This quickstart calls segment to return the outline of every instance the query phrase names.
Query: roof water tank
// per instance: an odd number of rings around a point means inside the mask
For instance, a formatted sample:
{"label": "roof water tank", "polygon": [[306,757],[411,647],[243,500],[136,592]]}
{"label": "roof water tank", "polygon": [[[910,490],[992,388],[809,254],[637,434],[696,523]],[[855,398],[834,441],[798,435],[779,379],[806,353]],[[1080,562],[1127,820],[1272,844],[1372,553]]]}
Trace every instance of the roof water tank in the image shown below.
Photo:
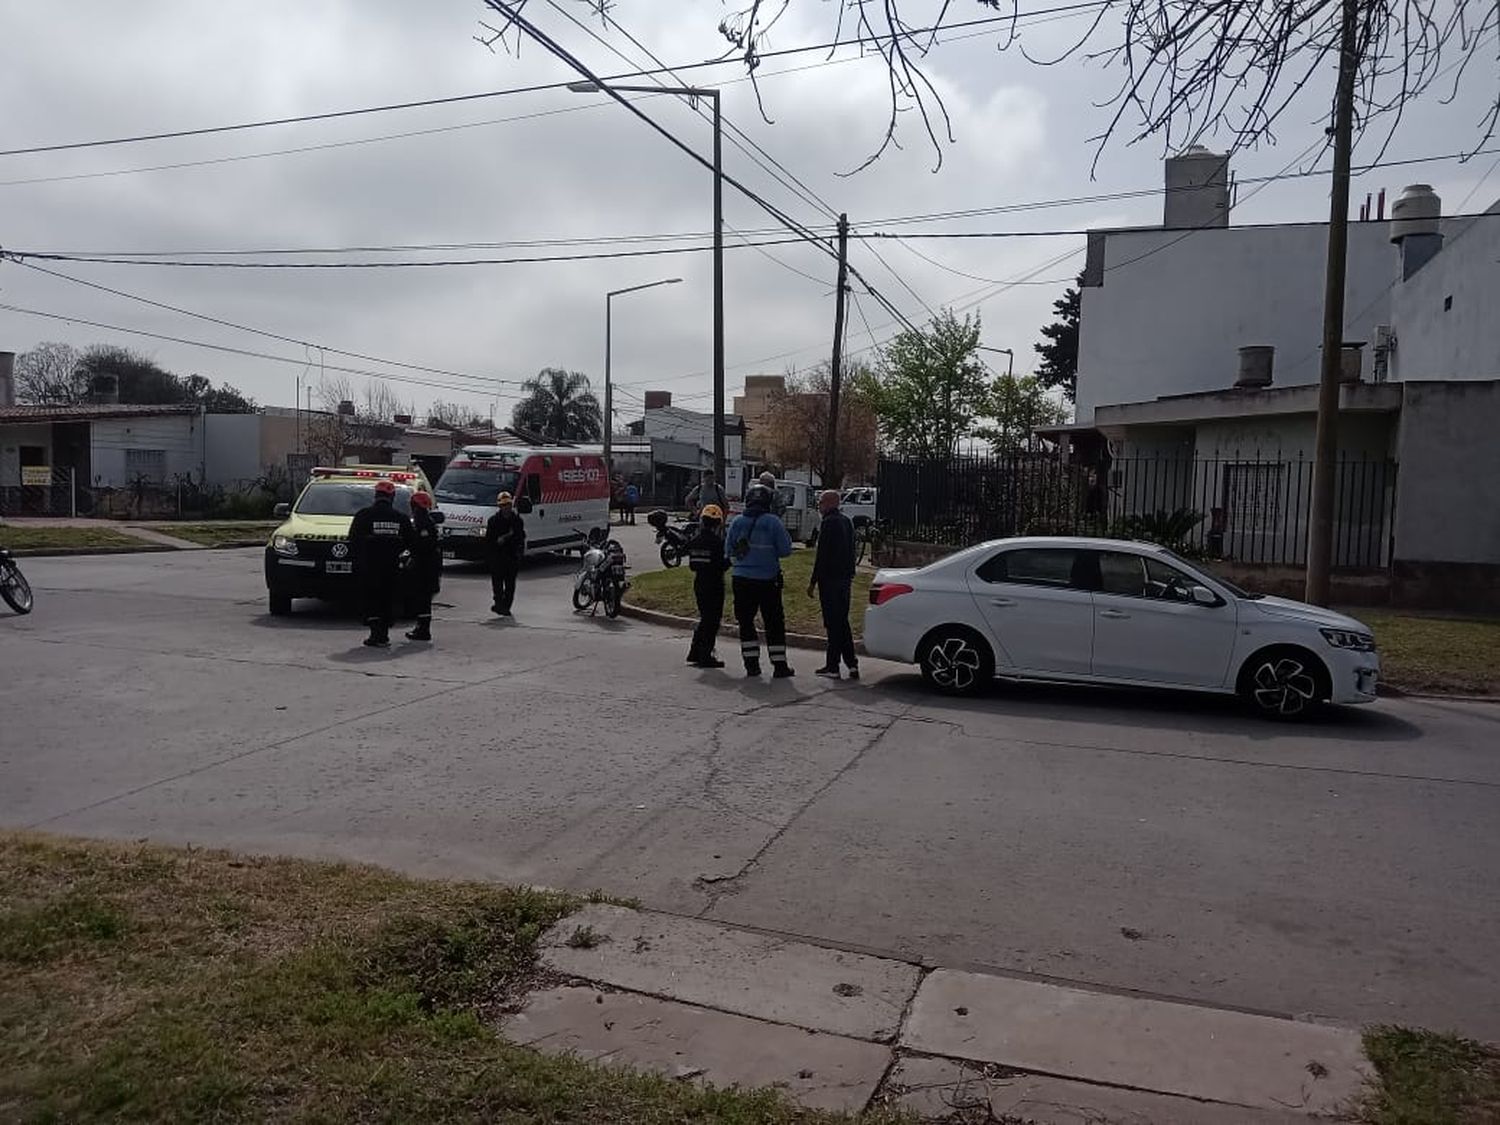
{"label": "roof water tank", "polygon": [[1401,195],[1392,205],[1390,238],[1392,242],[1399,242],[1408,235],[1423,234],[1436,234],[1440,232],[1441,204],[1440,198],[1429,184],[1413,184],[1404,188]]}

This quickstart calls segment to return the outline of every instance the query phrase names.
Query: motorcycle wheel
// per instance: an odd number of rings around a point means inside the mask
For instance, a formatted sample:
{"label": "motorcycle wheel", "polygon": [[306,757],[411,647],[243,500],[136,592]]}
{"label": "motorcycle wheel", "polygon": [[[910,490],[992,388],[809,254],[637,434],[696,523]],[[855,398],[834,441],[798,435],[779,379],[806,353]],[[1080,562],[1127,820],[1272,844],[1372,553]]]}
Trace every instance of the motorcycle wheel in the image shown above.
{"label": "motorcycle wheel", "polygon": [[19,615],[29,614],[35,604],[31,588],[15,563],[9,560],[0,562],[0,597]]}
{"label": "motorcycle wheel", "polygon": [[619,583],[610,580],[605,586],[603,593],[603,604],[607,617],[612,618],[617,617],[620,611],[623,591]]}
{"label": "motorcycle wheel", "polygon": [[585,586],[575,586],[572,596],[573,605],[575,610],[580,611],[590,608],[593,601],[589,588]]}
{"label": "motorcycle wheel", "polygon": [[678,548],[669,542],[663,542],[660,551],[660,557],[664,566],[669,568],[676,567],[681,561],[682,555]]}

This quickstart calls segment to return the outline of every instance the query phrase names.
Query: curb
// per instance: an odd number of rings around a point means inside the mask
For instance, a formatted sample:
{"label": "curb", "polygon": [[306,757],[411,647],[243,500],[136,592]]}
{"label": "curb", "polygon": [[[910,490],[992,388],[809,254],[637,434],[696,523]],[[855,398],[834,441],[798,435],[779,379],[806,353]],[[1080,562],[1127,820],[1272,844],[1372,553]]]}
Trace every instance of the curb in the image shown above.
{"label": "curb", "polygon": [[116,547],[87,547],[23,548],[10,550],[11,555],[16,558],[62,557],[171,552],[186,549],[167,545],[149,543],[143,540],[140,546]]}
{"label": "curb", "polygon": [[[691,632],[697,627],[696,619],[644,608],[625,602],[621,606],[621,615],[680,631]],[[827,645],[826,637],[787,632],[786,643],[788,647],[820,651],[825,650]],[[738,638],[738,633],[734,624],[723,624],[718,632],[721,637]],[[856,653],[867,656],[862,640],[856,640]]]}
{"label": "curb", "polygon": [[1396,685],[1381,683],[1377,687],[1377,695],[1383,697],[1410,699],[1443,702],[1500,704],[1500,694],[1461,694],[1414,690],[1406,689]]}

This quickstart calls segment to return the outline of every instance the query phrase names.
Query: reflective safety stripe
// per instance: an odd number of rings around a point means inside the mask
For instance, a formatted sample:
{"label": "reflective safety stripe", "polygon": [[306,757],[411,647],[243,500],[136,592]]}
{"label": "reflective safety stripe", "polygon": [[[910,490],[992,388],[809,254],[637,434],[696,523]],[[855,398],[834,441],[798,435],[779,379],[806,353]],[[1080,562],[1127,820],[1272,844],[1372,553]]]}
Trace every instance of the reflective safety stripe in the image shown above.
{"label": "reflective safety stripe", "polygon": [[786,647],[783,645],[768,645],[768,651],[773,657],[780,656],[785,656],[786,652]]}
{"label": "reflective safety stripe", "polygon": [[759,650],[759,646],[758,642],[750,642],[746,641],[741,644],[742,653],[749,654],[758,654]]}

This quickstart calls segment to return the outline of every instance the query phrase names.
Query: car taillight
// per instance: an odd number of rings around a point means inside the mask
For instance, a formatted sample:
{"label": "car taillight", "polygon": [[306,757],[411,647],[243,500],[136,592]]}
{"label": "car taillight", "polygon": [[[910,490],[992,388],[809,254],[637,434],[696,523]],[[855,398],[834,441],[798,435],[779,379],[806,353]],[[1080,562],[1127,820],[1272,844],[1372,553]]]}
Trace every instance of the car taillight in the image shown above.
{"label": "car taillight", "polygon": [[869,605],[874,606],[882,605],[896,597],[914,591],[914,586],[902,583],[879,583],[871,586],[869,594]]}

